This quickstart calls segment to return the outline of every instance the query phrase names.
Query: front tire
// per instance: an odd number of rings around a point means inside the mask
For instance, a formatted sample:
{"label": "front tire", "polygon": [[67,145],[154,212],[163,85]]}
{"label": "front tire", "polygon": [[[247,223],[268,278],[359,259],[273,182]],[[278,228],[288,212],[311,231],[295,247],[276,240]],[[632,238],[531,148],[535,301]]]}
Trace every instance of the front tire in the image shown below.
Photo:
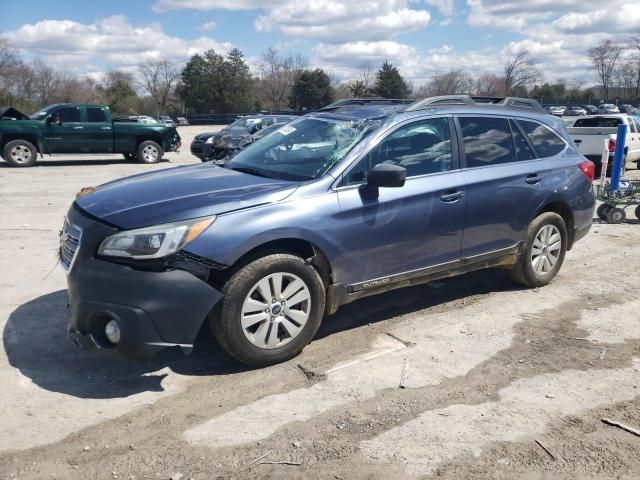
{"label": "front tire", "polygon": [[543,286],[551,282],[562,266],[567,248],[568,238],[565,222],[560,215],[552,212],[546,212],[535,218],[529,225],[525,233],[524,241],[520,257],[515,267],[512,271],[512,275],[515,280],[525,286],[532,288]]}
{"label": "front tire", "polygon": [[258,259],[241,268],[231,276],[222,289],[223,297],[210,316],[210,324],[215,337],[224,350],[239,361],[251,366],[265,366],[286,361],[298,355],[314,336],[321,322],[325,307],[325,287],[317,271],[300,257],[288,254],[273,254]]}
{"label": "front tire", "polygon": [[25,140],[18,139],[8,142],[3,149],[3,157],[7,162],[16,167],[29,167],[34,166],[37,160],[37,150],[33,144]]}
{"label": "front tire", "polygon": [[138,147],[136,156],[139,162],[144,163],[150,164],[157,163],[161,160],[163,155],[163,151],[161,147],[156,142],[149,140],[140,143]]}

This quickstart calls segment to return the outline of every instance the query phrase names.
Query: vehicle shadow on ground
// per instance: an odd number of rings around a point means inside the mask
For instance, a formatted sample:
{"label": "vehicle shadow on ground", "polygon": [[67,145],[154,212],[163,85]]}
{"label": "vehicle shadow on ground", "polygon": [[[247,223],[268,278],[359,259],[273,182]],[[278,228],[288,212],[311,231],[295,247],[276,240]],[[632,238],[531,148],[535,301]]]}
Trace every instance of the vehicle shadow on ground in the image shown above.
{"label": "vehicle shadow on ground", "polygon": [[[150,361],[142,363],[115,359],[93,352],[86,352],[78,348],[66,337],[65,328],[69,314],[66,289],[41,296],[20,306],[11,313],[3,333],[4,348],[10,364],[40,388],[81,398],[109,399],[125,397],[144,392],[163,392],[162,381],[168,373],[157,371],[166,367],[181,375],[194,376],[235,374],[249,369],[226,355],[214,340],[205,321],[192,355],[186,358],[177,350],[166,351]],[[335,315],[325,318],[315,338],[320,339],[335,333],[382,321],[473,295],[520,288],[509,280],[504,272],[489,270],[434,282],[430,284],[406,288],[363,299],[343,307]]]}
{"label": "vehicle shadow on ground", "polygon": [[[102,158],[98,158],[94,159],[76,159],[72,160],[64,159],[56,160],[58,159],[52,159],[38,160],[34,167],[29,168],[44,167],[55,167],[76,166],[95,165],[93,166],[120,164],[127,165],[139,163],[138,162],[125,160],[124,158],[114,158],[110,159]],[[0,168],[17,168],[6,162],[0,162]],[[171,159],[164,158],[158,163],[162,165],[166,165],[171,163]]]}

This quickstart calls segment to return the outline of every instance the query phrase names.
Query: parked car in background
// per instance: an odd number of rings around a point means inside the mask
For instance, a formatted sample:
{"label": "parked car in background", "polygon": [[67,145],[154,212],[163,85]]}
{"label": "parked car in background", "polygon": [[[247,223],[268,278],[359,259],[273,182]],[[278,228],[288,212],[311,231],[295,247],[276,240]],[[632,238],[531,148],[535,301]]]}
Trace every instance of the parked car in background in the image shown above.
{"label": "parked car in background", "polygon": [[221,160],[229,156],[233,156],[236,152],[245,147],[253,141],[252,135],[264,128],[273,124],[291,120],[298,117],[290,115],[256,115],[254,116],[242,116],[223,129],[217,132],[207,132],[196,136],[191,144],[191,153],[199,158],[203,161],[216,160]]}
{"label": "parked car in background", "polygon": [[156,121],[159,123],[161,123],[170,126],[177,126],[176,122],[169,116],[159,116]]}
{"label": "parked car in background", "polygon": [[292,359],[313,339],[324,316],[333,314],[340,306],[381,292],[490,267],[506,268],[516,281],[530,288],[550,284],[562,266],[567,251],[590,230],[594,211],[593,164],[578,152],[560,121],[546,114],[534,100],[509,98],[481,104],[466,96],[428,98],[409,105],[341,101],[297,119],[241,151],[222,168],[210,162],[112,181],[75,200],[67,214],[60,245],[61,261],[67,273],[71,317],[66,331],[77,345],[121,357],[145,357],[171,346],[190,353],[199,331],[209,325],[219,345],[239,361],[258,367]]}
{"label": "parked car in background", "polygon": [[566,107],[562,106],[547,106],[545,110],[550,114],[554,116],[558,116],[561,117],[564,113]]}
{"label": "parked car in background", "polygon": [[598,107],[594,105],[583,105],[583,107],[586,111],[588,115],[598,114]]}
{"label": "parked car in background", "polygon": [[619,108],[620,112],[623,113],[631,115],[636,115],[639,113],[639,109],[629,104],[622,104]]}
{"label": "parked car in background", "polygon": [[189,123],[186,117],[178,116],[176,119],[178,126],[188,126],[189,124]]}
{"label": "parked car in background", "polygon": [[587,115],[587,112],[583,107],[579,106],[569,106],[564,110],[563,115],[566,116],[582,116]]}
{"label": "parked car in background", "polygon": [[181,144],[176,128],[155,123],[147,124],[126,120],[122,122],[112,119],[111,112],[108,106],[100,105],[54,104],[28,117],[21,114],[20,120],[0,122],[0,150],[5,160],[15,167],[29,167],[35,165],[38,154],[121,153],[127,159],[147,163],[155,163],[161,160],[165,152],[178,150]]}
{"label": "parked car in background", "polygon": [[606,174],[610,174],[612,162],[612,157],[615,150],[617,129],[620,124],[628,125],[625,151],[625,162],[639,163],[640,159],[640,124],[637,118],[624,114],[614,114],[612,115],[601,115],[582,117],[577,119],[572,126],[567,128],[569,135],[582,155],[594,162],[596,169],[596,175],[600,175],[602,166],[602,155],[606,144],[610,157]]}
{"label": "parked car in background", "polygon": [[611,104],[601,104],[598,108],[598,114],[613,114],[620,113],[620,112],[619,108],[615,105]]}

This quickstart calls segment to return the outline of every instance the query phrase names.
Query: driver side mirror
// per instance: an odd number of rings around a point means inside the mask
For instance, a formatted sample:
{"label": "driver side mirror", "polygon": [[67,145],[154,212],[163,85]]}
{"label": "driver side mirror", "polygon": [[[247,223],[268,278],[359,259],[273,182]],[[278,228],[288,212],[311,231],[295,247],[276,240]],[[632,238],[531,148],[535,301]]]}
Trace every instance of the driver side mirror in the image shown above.
{"label": "driver side mirror", "polygon": [[378,187],[400,187],[404,186],[406,178],[406,168],[397,165],[386,163],[382,163],[373,167],[369,172],[367,176],[367,184]]}

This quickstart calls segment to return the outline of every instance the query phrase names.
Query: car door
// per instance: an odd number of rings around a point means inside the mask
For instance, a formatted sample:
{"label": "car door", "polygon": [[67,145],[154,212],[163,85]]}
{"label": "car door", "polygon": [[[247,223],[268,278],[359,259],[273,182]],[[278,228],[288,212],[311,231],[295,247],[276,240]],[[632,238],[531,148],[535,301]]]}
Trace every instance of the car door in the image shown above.
{"label": "car door", "polygon": [[59,119],[59,123],[51,122],[46,122],[45,133],[45,139],[50,153],[81,153],[86,146],[84,130],[84,124],[82,121],[81,111],[80,107],[74,106],[64,106],[52,112],[52,117]]}
{"label": "car door", "polygon": [[[415,271],[459,261],[465,202],[462,177],[458,170],[457,145],[452,141],[453,125],[451,118],[443,116],[412,121],[395,129],[373,147],[344,173],[337,189],[340,211],[337,220],[344,252],[338,260],[347,277],[346,282],[351,285],[360,284],[359,289],[390,281],[389,276],[405,273],[420,273]],[[374,196],[366,184],[367,172],[379,163],[391,163],[405,168],[407,176],[404,186],[396,188],[379,188]]]}
{"label": "car door", "polygon": [[465,258],[494,253],[498,255],[518,245],[532,216],[547,194],[540,186],[548,172],[545,163],[537,159],[530,143],[516,123],[504,117],[495,116],[463,115],[456,117],[456,124],[460,137],[466,204],[465,228],[462,241],[461,256]]}
{"label": "car door", "polygon": [[633,117],[628,117],[629,128],[628,135],[628,156],[627,161],[636,161],[640,160],[640,123]]}
{"label": "car door", "polygon": [[113,152],[113,126],[111,122],[107,121],[109,117],[103,107],[95,106],[86,106],[85,111],[86,124],[84,122],[84,130],[86,137],[85,146],[90,153],[106,153]]}

